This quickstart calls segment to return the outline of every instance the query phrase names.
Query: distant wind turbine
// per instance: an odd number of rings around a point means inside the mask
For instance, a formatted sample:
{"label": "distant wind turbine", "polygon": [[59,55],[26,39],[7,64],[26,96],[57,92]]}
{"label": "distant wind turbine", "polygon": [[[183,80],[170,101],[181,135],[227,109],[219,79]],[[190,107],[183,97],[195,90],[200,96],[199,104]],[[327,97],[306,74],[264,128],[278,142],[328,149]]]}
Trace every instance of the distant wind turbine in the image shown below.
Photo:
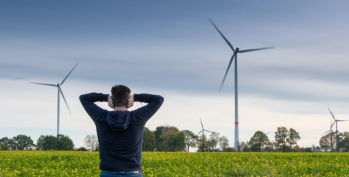
{"label": "distant wind turbine", "polygon": [[[333,125],[335,122],[336,126],[336,142],[338,148],[338,129],[337,122],[344,121],[349,121],[347,120],[341,120],[335,119],[335,118],[329,107],[328,108],[328,109],[330,112],[334,120],[334,121]],[[332,127],[331,128],[332,130]]]}
{"label": "distant wind turbine", "polygon": [[204,144],[204,132],[206,131],[207,132],[211,132],[212,134],[212,132],[205,129],[204,128],[201,120],[201,116],[200,119],[200,123],[201,121],[202,130],[196,135],[199,135],[202,131],[203,142]]}
{"label": "distant wind turbine", "polygon": [[237,150],[239,142],[239,133],[238,114],[238,88],[237,69],[237,54],[240,53],[244,53],[254,51],[274,48],[275,47],[270,47],[251,49],[243,50],[239,50],[239,48],[234,48],[230,43],[220,31],[213,22],[212,20],[209,20],[223,38],[225,41],[233,51],[234,53],[231,58],[227,69],[220,87],[220,91],[222,89],[223,85],[230,67],[232,62],[234,59],[235,58],[235,81],[235,131],[234,146],[236,150]]}
{"label": "distant wind turbine", "polygon": [[50,86],[57,87],[58,91],[58,95],[57,110],[57,138],[59,134],[59,122],[60,124],[59,118],[60,114],[59,116],[60,110],[60,94],[61,94],[64,100],[70,114],[71,114],[69,107],[63,94],[61,87],[65,81],[75,68],[78,64],[79,63],[77,63],[64,79],[59,85],[59,83],[55,84],[38,83],[34,82],[29,82],[32,84],[36,84]]}

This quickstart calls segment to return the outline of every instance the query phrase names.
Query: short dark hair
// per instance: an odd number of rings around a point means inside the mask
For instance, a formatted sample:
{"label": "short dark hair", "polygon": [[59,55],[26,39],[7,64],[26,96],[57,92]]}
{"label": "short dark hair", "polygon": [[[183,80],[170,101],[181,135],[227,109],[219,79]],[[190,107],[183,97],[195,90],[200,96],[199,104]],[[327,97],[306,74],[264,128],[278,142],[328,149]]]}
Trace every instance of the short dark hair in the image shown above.
{"label": "short dark hair", "polygon": [[131,91],[127,86],[121,85],[114,85],[111,90],[114,107],[121,107],[126,106],[127,108],[127,103],[130,96]]}

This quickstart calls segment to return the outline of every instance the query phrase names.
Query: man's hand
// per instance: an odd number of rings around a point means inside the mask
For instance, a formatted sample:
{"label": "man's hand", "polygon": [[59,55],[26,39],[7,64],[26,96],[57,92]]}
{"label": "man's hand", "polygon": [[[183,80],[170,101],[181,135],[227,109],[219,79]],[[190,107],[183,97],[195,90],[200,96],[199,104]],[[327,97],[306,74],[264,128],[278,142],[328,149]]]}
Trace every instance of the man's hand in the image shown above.
{"label": "man's hand", "polygon": [[129,108],[133,106],[134,102],[134,95],[130,95],[132,96],[130,97],[127,103],[127,107]]}
{"label": "man's hand", "polygon": [[114,105],[110,95],[108,95],[108,106],[112,108],[113,109],[114,109]]}

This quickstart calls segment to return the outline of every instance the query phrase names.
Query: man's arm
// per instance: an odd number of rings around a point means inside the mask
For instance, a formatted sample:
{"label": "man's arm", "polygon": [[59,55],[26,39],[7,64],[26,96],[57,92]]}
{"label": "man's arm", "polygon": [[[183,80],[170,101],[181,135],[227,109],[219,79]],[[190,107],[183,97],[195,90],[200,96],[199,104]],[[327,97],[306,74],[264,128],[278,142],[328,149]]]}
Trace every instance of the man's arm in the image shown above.
{"label": "man's arm", "polygon": [[134,101],[137,102],[143,102],[148,103],[147,105],[136,110],[134,112],[136,116],[137,119],[138,117],[138,120],[145,122],[149,120],[157,111],[161,106],[164,100],[164,98],[163,97],[158,95],[144,94],[134,94]]}
{"label": "man's arm", "polygon": [[102,117],[100,116],[108,110],[105,110],[96,105],[94,102],[107,102],[108,100],[108,94],[96,93],[91,93],[87,94],[84,94],[79,97],[81,103],[85,110],[88,114],[94,121],[98,120],[99,117]]}

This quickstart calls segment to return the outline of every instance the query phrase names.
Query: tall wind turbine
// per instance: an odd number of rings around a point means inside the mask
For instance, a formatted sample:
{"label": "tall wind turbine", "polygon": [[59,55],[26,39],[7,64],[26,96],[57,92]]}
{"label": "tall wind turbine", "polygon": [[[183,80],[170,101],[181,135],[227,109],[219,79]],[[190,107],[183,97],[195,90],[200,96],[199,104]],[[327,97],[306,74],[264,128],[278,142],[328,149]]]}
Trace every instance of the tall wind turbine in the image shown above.
{"label": "tall wind turbine", "polygon": [[224,36],[216,26],[213,22],[212,20],[209,20],[226,42],[233,51],[234,52],[231,58],[227,69],[220,87],[220,91],[222,88],[228,72],[230,68],[231,64],[235,57],[235,69],[234,67],[235,73],[235,131],[234,146],[236,150],[237,150],[239,142],[239,133],[238,114],[238,90],[237,65],[237,54],[239,53],[243,53],[260,50],[269,49],[273,48],[275,47],[270,47],[251,49],[243,50],[239,50],[239,48],[234,48],[230,43]]}
{"label": "tall wind turbine", "polygon": [[333,124],[335,123],[336,125],[336,139],[337,149],[338,147],[338,129],[337,122],[344,121],[349,121],[347,120],[341,120],[335,119],[335,118],[329,107],[328,108],[335,122]]}
{"label": "tall wind turbine", "polygon": [[211,132],[212,134],[212,132],[205,129],[204,128],[201,120],[201,116],[200,119],[200,123],[201,121],[202,130],[196,135],[199,135],[202,131],[203,142],[204,144],[204,132],[206,131],[207,132]]}
{"label": "tall wind turbine", "polygon": [[57,87],[58,91],[58,95],[57,110],[57,138],[59,134],[59,122],[60,124],[59,118],[60,114],[59,116],[60,110],[60,94],[61,94],[69,111],[70,115],[71,113],[69,107],[63,94],[61,87],[65,81],[75,68],[78,64],[79,63],[77,63],[64,79],[59,85],[59,83],[55,84],[38,83],[34,82],[31,82],[29,83],[43,85],[48,86]]}

